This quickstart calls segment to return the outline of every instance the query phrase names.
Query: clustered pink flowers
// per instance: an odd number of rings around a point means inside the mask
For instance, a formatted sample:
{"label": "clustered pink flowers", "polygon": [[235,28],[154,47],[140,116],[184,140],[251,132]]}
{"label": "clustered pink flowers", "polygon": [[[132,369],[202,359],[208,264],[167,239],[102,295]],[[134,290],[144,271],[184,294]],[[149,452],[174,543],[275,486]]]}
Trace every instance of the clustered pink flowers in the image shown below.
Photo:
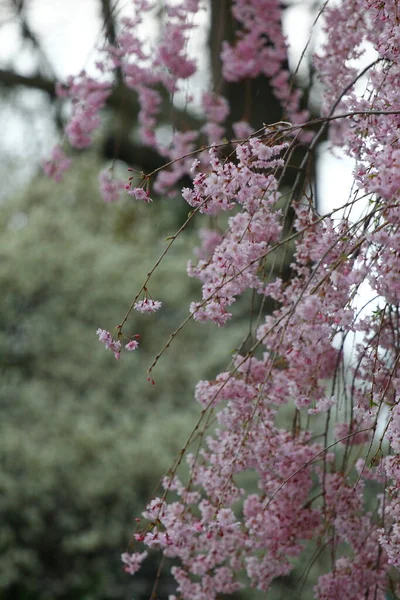
{"label": "clustered pink flowers", "polygon": [[64,172],[68,170],[70,166],[72,161],[65,154],[61,147],[58,145],[53,148],[50,159],[43,163],[43,168],[46,176],[52,178],[57,182],[61,182]]}
{"label": "clustered pink flowers", "polygon": [[99,179],[100,193],[103,199],[107,203],[116,202],[120,197],[122,192],[125,188],[125,184],[120,180],[116,179],[113,174],[109,169],[104,169],[99,174]]}
{"label": "clustered pink flowers", "polygon": [[152,299],[146,298],[144,300],[136,302],[134,305],[135,310],[136,310],[142,313],[152,313],[157,311],[161,308],[162,304],[160,301],[156,301]]}
{"label": "clustered pink flowers", "polygon": [[285,107],[288,117],[296,123],[301,123],[307,120],[308,114],[307,110],[299,111],[300,91],[292,86],[290,80],[290,74],[285,66],[287,59],[287,48],[285,38],[282,31],[282,11],[280,3],[276,0],[236,0],[232,6],[232,14],[241,26],[234,44],[223,43],[221,56],[223,64],[223,74],[226,81],[238,81],[248,78],[254,78],[261,74],[268,76],[276,96]]}
{"label": "clustered pink flowers", "polygon": [[131,554],[129,553],[124,553],[121,555],[121,559],[125,566],[124,569],[126,572],[132,575],[136,573],[140,568],[141,564],[148,554],[146,551],[142,553]]}
{"label": "clustered pink flowers", "polygon": [[[114,354],[115,358],[118,360],[121,354],[122,345],[120,340],[115,340],[110,332],[99,328],[96,332],[100,341],[105,345],[106,349],[110,349]],[[125,344],[125,349],[128,351],[133,351],[137,349],[139,345],[138,339],[134,339]],[[139,337],[138,333],[135,337]]]}
{"label": "clustered pink flowers", "polygon": [[[204,224],[195,261],[188,262],[188,274],[202,282],[202,295],[190,304],[190,318],[223,326],[235,317],[235,302],[249,300],[251,319],[246,339],[225,371],[196,385],[195,397],[202,410],[198,425],[163,484],[163,489],[148,503],[131,552],[122,555],[126,572],[135,573],[146,556],[143,546],[176,560],[172,571],[178,591],[169,600],[214,600],[221,594],[233,594],[245,584],[267,591],[274,579],[289,574],[306,547],[325,554],[330,565],[314,585],[315,600],[385,599],[388,588],[399,596],[400,542],[400,202],[400,98],[400,19],[396,0],[354,0],[325,6],[321,15],[326,38],[313,64],[324,91],[324,117],[299,172],[303,171],[319,137],[329,125],[331,141],[356,160],[354,196],[328,215],[318,215],[312,201],[312,181],[301,188],[299,176],[290,192],[281,185],[299,140],[305,144],[304,128],[281,122],[253,132],[244,118],[232,127],[243,139],[232,142],[228,156],[220,152],[229,107],[222,96],[207,90],[201,102],[208,123],[201,129],[211,146],[193,158],[199,131],[176,132],[167,147],[157,140],[157,121],[161,103],[160,85],[173,95],[196,70],[196,61],[186,53],[188,36],[195,32],[195,14],[202,9],[199,0],[166,1],[167,35],[153,54],[144,48],[139,33],[145,13],[154,5],[143,0],[133,0],[136,11],[131,19],[124,19],[116,46],[107,48],[105,65],[120,68],[128,85],[137,92],[141,104],[140,123],[142,139],[171,161],[167,170],[159,172],[154,189],[167,192],[184,173],[192,177],[193,185],[182,190],[183,197]],[[223,43],[221,56],[225,80],[236,81],[266,74],[292,123],[301,125],[307,118],[286,69],[287,48],[282,31],[282,9],[278,0],[232,0],[232,14],[240,26],[233,41]],[[67,132],[72,144],[88,144],[109,88],[82,75],[69,86],[78,100]],[[131,305],[137,311],[150,314],[161,308],[161,302],[148,299],[145,284]],[[120,325],[117,340],[107,331],[98,329],[99,340],[119,358],[122,350]],[[376,298],[373,308],[361,312],[358,301],[366,281]],[[369,45],[376,57],[366,68],[359,67],[357,61]],[[130,182],[127,193],[149,203],[148,192]],[[113,200],[117,191],[108,174],[101,177],[106,196]],[[373,508],[367,508],[366,497],[371,482],[380,489]],[[291,252],[290,277],[280,277],[278,266]],[[177,471],[185,454],[190,476],[185,484]],[[251,475],[256,483],[251,493],[241,483],[243,474]],[[367,205],[361,217],[352,219],[352,206],[363,202]],[[344,343],[350,336],[355,342],[349,365]],[[192,454],[186,450],[195,437],[204,441]],[[124,348],[134,351],[139,345],[134,337]],[[285,428],[281,414],[291,413],[292,421]],[[288,200],[292,215],[288,232]],[[48,173],[59,176],[56,165]]]}
{"label": "clustered pink flowers", "polygon": [[147,192],[141,188],[136,187],[131,189],[128,185],[124,187],[127,189],[129,195],[133,197],[146,203],[148,203],[152,201]]}
{"label": "clustered pink flowers", "polygon": [[57,88],[58,95],[62,97],[69,97],[72,102],[72,116],[64,130],[72,146],[81,149],[90,146],[92,142],[92,135],[99,126],[100,122],[99,112],[104,107],[105,103],[111,92],[113,86],[108,82],[99,82],[88,76],[86,72],[82,71],[78,76],[69,78],[65,87],[60,85]]}

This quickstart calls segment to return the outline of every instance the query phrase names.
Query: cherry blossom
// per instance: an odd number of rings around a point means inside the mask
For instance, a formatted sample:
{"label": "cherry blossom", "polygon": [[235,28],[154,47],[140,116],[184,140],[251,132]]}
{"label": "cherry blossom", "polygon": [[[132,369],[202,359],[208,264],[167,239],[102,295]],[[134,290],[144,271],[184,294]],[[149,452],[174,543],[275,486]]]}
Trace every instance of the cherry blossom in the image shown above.
{"label": "cherry blossom", "polygon": [[43,169],[46,175],[50,177],[57,182],[61,182],[64,172],[68,170],[71,164],[72,160],[66,156],[64,152],[61,147],[58,145],[53,148],[50,159],[43,162]]}
{"label": "cherry blossom", "polygon": [[136,340],[132,340],[125,345],[125,349],[129,351],[133,351],[137,349],[139,345],[139,342]]}
{"label": "cherry blossom", "polygon": [[114,202],[118,200],[122,193],[125,188],[124,182],[114,178],[112,173],[109,169],[105,169],[99,173],[100,194],[106,203]]}
{"label": "cherry blossom", "polygon": [[157,311],[161,308],[162,304],[160,301],[156,301],[152,299],[146,298],[143,300],[135,303],[134,308],[136,310],[139,312],[146,313],[152,313]]}
{"label": "cherry blossom", "polygon": [[141,568],[141,564],[148,554],[147,552],[139,553],[128,553],[126,552],[121,555],[121,561],[125,564],[124,570],[131,575],[137,572]]}
{"label": "cherry blossom", "polygon": [[152,200],[149,196],[147,192],[141,188],[137,187],[129,189],[129,185],[126,189],[127,189],[127,193],[131,196],[146,203],[152,202]]}
{"label": "cherry blossom", "polygon": [[113,339],[112,335],[109,331],[98,328],[96,332],[99,338],[99,341],[105,345],[106,349],[110,349],[113,352],[116,359],[120,359],[121,346],[121,342],[117,340],[117,341]]}

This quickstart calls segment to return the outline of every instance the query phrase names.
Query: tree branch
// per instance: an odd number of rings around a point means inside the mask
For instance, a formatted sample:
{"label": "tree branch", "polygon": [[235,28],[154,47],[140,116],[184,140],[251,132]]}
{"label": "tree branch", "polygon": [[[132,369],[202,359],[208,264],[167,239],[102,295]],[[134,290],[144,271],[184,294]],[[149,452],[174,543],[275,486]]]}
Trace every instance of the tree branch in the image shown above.
{"label": "tree branch", "polygon": [[115,11],[115,7],[112,7],[110,0],[101,0],[101,8],[103,19],[105,33],[108,40],[111,44],[115,45],[116,40],[116,36],[115,17],[114,19]]}
{"label": "tree branch", "polygon": [[40,90],[46,92],[52,99],[56,99],[55,85],[54,81],[39,74],[36,74],[32,76],[27,76],[21,75],[11,70],[0,69],[0,84],[10,88],[20,86],[27,88]]}

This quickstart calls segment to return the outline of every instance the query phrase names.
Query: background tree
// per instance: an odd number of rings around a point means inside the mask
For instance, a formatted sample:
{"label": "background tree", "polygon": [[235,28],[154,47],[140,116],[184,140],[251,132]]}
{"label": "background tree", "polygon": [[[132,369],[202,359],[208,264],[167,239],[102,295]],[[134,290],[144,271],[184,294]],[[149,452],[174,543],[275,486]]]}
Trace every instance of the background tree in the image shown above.
{"label": "background tree", "polygon": [[[52,182],[39,178],[20,194],[2,205],[0,216],[2,230],[0,279],[3,292],[0,303],[2,325],[0,329],[1,365],[0,483],[1,555],[0,596],[5,599],[104,598],[147,597],[157,568],[155,564],[137,581],[128,582],[119,558],[126,547],[134,524],[133,514],[138,513],[160,477],[169,466],[184,439],[185,431],[195,424],[196,411],[189,401],[193,382],[222,360],[222,344],[212,330],[193,327],[177,342],[183,353],[191,339],[191,355],[180,361],[173,357],[163,365],[164,381],[160,389],[148,385],[144,372],[160,342],[169,332],[171,324],[178,325],[186,313],[180,298],[189,296],[194,281],[179,276],[194,240],[181,238],[153,292],[164,296],[164,310],[158,321],[158,336],[147,335],[134,363],[120,361],[110,370],[109,358],[93,335],[99,322],[113,322],[115,306],[124,311],[129,296],[164,245],[163,240],[175,222],[166,206],[154,207],[159,216],[157,228],[145,206],[132,207],[130,200],[111,209],[98,195],[96,170],[99,166],[94,154],[81,159],[55,191]],[[136,315],[135,324],[145,333],[151,324],[148,315]],[[238,331],[230,336],[232,346],[237,343]],[[165,425],[162,432],[158,427],[161,419]]]}

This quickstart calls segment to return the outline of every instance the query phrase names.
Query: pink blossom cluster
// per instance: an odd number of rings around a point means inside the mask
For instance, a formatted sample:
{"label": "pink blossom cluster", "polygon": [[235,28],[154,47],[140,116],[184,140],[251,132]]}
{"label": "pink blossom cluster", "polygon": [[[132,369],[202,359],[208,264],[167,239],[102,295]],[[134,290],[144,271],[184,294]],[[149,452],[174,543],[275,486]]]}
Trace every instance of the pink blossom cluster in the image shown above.
{"label": "pink blossom cluster", "polygon": [[[259,427],[251,433],[243,446],[239,463],[232,463],[232,458],[242,442],[243,408],[254,409],[256,398],[250,406],[246,400],[235,397],[219,415],[218,420],[221,428],[216,437],[207,439],[208,448],[203,450],[201,459],[197,461],[189,454],[188,459],[192,472],[192,487],[187,489],[176,477],[172,482],[166,479],[165,486],[177,493],[179,500],[168,505],[160,498],[152,500],[143,516],[159,525],[142,537],[138,534],[137,538],[151,548],[161,548],[166,556],[179,558],[182,566],[174,568],[173,574],[178,584],[177,592],[186,598],[216,598],[221,593],[230,594],[243,587],[237,575],[244,570],[254,585],[266,591],[274,576],[287,574],[291,569],[290,558],[298,555],[301,550],[300,539],[309,538],[320,526],[319,512],[311,508],[301,509],[312,484],[309,473],[305,469],[285,488],[279,502],[272,502],[269,510],[265,511],[265,497],[279,487],[286,472],[284,465],[290,466],[293,461],[299,466],[319,449],[313,443],[306,448],[302,439],[295,444],[289,434],[273,426],[273,412],[266,406],[260,406]],[[234,483],[235,474],[244,469],[255,469],[262,477],[259,493],[245,497],[241,516],[234,506],[245,495],[245,491]],[[206,497],[202,498],[194,486],[206,489]]]}
{"label": "pink blossom cluster", "polygon": [[124,570],[131,575],[135,574],[140,568],[141,564],[148,554],[147,552],[139,553],[130,553],[126,552],[121,555],[121,559],[125,566]]}
{"label": "pink blossom cluster", "polygon": [[[97,336],[98,334],[99,341],[105,345],[105,348],[111,350],[114,354],[115,358],[118,360],[121,355],[122,345],[120,340],[115,340],[110,332],[99,328],[96,332]],[[137,349],[139,345],[137,339],[131,339],[125,346],[126,351],[133,351]],[[135,338],[139,337],[138,333],[135,337]]]}
{"label": "pink blossom cluster", "polygon": [[[336,396],[326,397],[325,380],[334,377],[340,355],[333,342],[341,328],[363,330],[365,322],[357,323],[348,293],[366,277],[362,263],[353,259],[344,260],[358,238],[349,238],[351,223],[335,223],[329,219],[317,220],[311,207],[298,206],[295,226],[298,233],[293,276],[288,283],[262,285],[262,277],[258,275],[257,292],[270,294],[281,306],[257,328],[257,337],[264,350],[262,358],[236,355],[232,369],[217,376],[215,380],[198,382],[195,395],[205,411],[216,409],[217,429],[206,441],[198,456],[187,455],[191,481],[186,487],[176,478],[165,478],[164,485],[168,493],[175,491],[179,500],[167,502],[165,497],[153,499],[143,516],[154,525],[148,533],[137,533],[136,540],[153,549],[160,549],[166,557],[179,558],[181,566],[172,568],[179,596],[191,600],[217,598],[220,593],[233,593],[243,585],[243,573],[247,576],[250,585],[266,591],[274,579],[292,571],[292,559],[300,555],[307,540],[324,539],[328,531],[334,531],[335,543],[348,548],[337,558],[334,568],[320,577],[315,589],[315,599],[364,598],[372,589],[375,597],[384,600],[389,564],[396,564],[394,554],[400,537],[395,526],[383,533],[375,516],[364,511],[364,486],[362,478],[354,485],[341,471],[335,472],[334,455],[312,439],[312,431],[306,429],[295,434],[277,427],[278,407],[294,403],[299,414],[330,413],[337,402]],[[346,435],[352,444],[370,442],[374,427],[375,412],[364,395],[369,369],[368,356],[364,355],[356,375],[360,382],[357,389],[358,404],[346,425]],[[234,228],[231,221],[221,241],[216,237],[202,263],[203,270],[207,270]],[[259,493],[248,494],[235,480],[243,472],[256,473]],[[316,273],[321,284],[316,292],[310,293],[306,284]],[[223,289],[227,274],[212,270]],[[239,203],[240,194],[234,186],[229,201]],[[395,435],[398,425],[393,419],[389,428],[389,437]],[[246,258],[243,269],[251,271],[252,259]],[[377,375],[377,394],[386,377],[382,372],[382,383]],[[396,509],[392,505],[386,510],[392,519]],[[333,274],[330,266],[343,259]],[[313,499],[323,495],[323,505]],[[276,194],[276,188],[270,185],[271,193]],[[220,184],[225,193],[226,180]],[[258,205],[263,206],[262,200],[258,194]],[[210,204],[214,196],[207,194]],[[268,209],[274,213],[272,201]]]}
{"label": "pink blossom cluster", "polygon": [[[86,148],[92,144],[92,135],[99,126],[101,122],[99,114],[112,90],[111,84],[106,82],[99,82],[89,76],[83,71],[75,77],[69,77],[65,85],[58,84],[56,89],[58,96],[70,99],[72,104],[71,116],[65,128],[65,134],[72,147],[80,149]],[[56,145],[52,152],[50,159],[44,162],[43,168],[46,175],[58,181],[62,180],[62,175],[69,167],[72,161],[66,157],[60,146]],[[103,176],[100,180],[100,188],[102,197],[108,202],[115,196],[115,192],[109,193]]]}
{"label": "pink blossom cluster", "polygon": [[43,162],[43,169],[46,176],[52,178],[57,182],[61,182],[64,172],[68,170],[71,164],[71,159],[67,157],[61,147],[58,145],[53,148],[50,159]]}
{"label": "pink blossom cluster", "polygon": [[210,320],[219,325],[223,325],[232,314],[226,309],[235,301],[235,297],[250,287],[263,293],[265,285],[258,275],[260,263],[278,240],[282,229],[280,211],[274,209],[280,197],[277,187],[277,181],[272,175],[263,173],[261,169],[278,168],[284,164],[280,154],[287,148],[286,144],[279,144],[271,147],[259,140],[252,139],[247,143],[236,148],[237,163],[220,160],[215,150],[210,149],[210,172],[206,174],[201,173],[195,177],[193,189],[183,189],[183,196],[190,205],[198,208],[199,212],[215,215],[223,211],[232,211],[238,204],[242,209],[228,220],[229,227],[220,243],[215,247],[211,258],[200,260],[196,267],[189,263],[188,270],[189,275],[197,277],[203,284],[203,302],[191,304],[191,310],[195,319],[201,321]]}
{"label": "pink blossom cluster", "polygon": [[118,340],[114,340],[111,333],[107,330],[103,330],[99,328],[96,332],[99,338],[99,341],[105,345],[106,349],[110,349],[114,354],[114,355],[117,360],[120,358],[121,348],[121,342]]}
{"label": "pink blossom cluster", "polygon": [[202,127],[202,131],[207,135],[208,144],[216,144],[221,142],[225,134],[225,129],[222,124],[228,116],[230,111],[228,103],[224,97],[215,93],[205,92],[202,97],[202,107],[204,112],[207,117],[207,123]]}
{"label": "pink blossom cluster", "polygon": [[128,185],[125,185],[125,189],[127,190],[128,194],[136,199],[145,202],[143,203],[148,203],[152,201],[152,200],[147,192],[142,188],[136,187],[132,188]]}
{"label": "pink blossom cluster", "polygon": [[[312,440],[312,430],[293,433],[280,429],[276,423],[279,406],[294,404],[299,414],[330,414],[338,401],[335,395],[326,396],[326,381],[334,377],[342,356],[334,342],[341,331],[363,331],[366,327],[365,319],[357,321],[350,294],[365,278],[370,253],[368,243],[356,261],[351,252],[362,239],[362,231],[355,229],[349,220],[318,219],[311,207],[301,203],[296,209],[296,247],[291,279],[270,281],[261,267],[266,256],[276,251],[282,232],[282,213],[275,207],[280,198],[275,173],[279,173],[287,144],[272,145],[262,138],[240,145],[232,162],[220,161],[214,149],[210,153],[211,171],[194,179],[194,189],[184,191],[186,199],[202,213],[215,215],[227,211],[237,211],[229,220],[224,235],[202,232],[203,246],[199,262],[188,270],[203,282],[203,301],[192,307],[193,312],[222,326],[228,317],[226,307],[249,288],[274,299],[279,307],[256,328],[256,343],[265,349],[262,357],[236,355],[232,369],[218,375],[215,380],[198,382],[195,396],[205,411],[216,409],[217,431],[206,438],[206,444],[197,457],[189,455],[190,483],[187,488],[176,479],[165,478],[166,491],[178,493],[179,501],[166,502],[164,497],[153,500],[143,516],[157,526],[135,538],[149,547],[161,549],[165,556],[179,558],[182,566],[173,568],[178,594],[190,600],[217,598],[219,593],[232,593],[241,587],[243,572],[251,585],[266,591],[274,578],[290,573],[293,557],[300,555],[307,540],[323,538],[328,530],[335,530],[335,544],[344,543],[350,549],[339,557],[332,571],[321,576],[315,588],[315,598],[321,600],[362,597],[372,588],[376,597],[384,600],[387,582],[389,549],[384,552],[381,547],[397,543],[396,534],[382,534],[377,520],[363,509],[363,480],[354,485],[334,469],[334,455]],[[373,342],[367,355],[361,346],[354,411],[336,432],[336,440],[347,447],[372,441],[376,411],[366,396],[365,388],[371,375],[370,356],[378,360]],[[248,495],[234,480],[241,472],[256,472],[260,493]],[[313,476],[324,499],[324,505],[312,502]],[[387,380],[387,372],[375,373],[376,395]],[[370,333],[382,321],[381,315],[367,325]],[[381,343],[389,343],[381,326]],[[315,292],[310,282],[319,283]],[[243,510],[235,510],[240,502]]]}
{"label": "pink blossom cluster", "polygon": [[[315,58],[319,76],[324,86],[326,113],[361,112],[348,119],[342,120],[331,129],[333,141],[342,147],[357,160],[355,175],[360,187],[367,192],[375,193],[389,201],[397,195],[400,188],[400,147],[397,131],[400,125],[400,102],[397,92],[400,82],[400,30],[397,3],[393,0],[372,2],[368,0],[350,0],[338,6],[328,7],[325,13],[325,31],[329,34],[320,57]],[[363,70],[356,66],[355,60],[365,55],[368,45],[374,49],[375,59]],[[361,83],[363,92],[357,90]],[[364,79],[359,80],[361,73]]]}
{"label": "pink blossom cluster", "polygon": [[116,179],[110,169],[103,169],[99,174],[99,179],[100,193],[103,199],[107,203],[111,203],[117,201],[125,188],[125,184],[123,181]]}
{"label": "pink blossom cluster", "polygon": [[134,304],[134,309],[142,313],[152,313],[157,311],[161,308],[162,304],[160,301],[156,301],[152,299],[148,298],[144,298],[146,299],[139,301]]}
{"label": "pink blossom cluster", "polygon": [[99,126],[101,122],[99,114],[109,96],[112,90],[111,84],[107,82],[99,82],[86,74],[83,70],[78,76],[69,78],[65,86],[59,85],[57,89],[58,95],[62,97],[68,97],[72,102],[72,115],[65,129],[65,132],[72,146],[81,149],[90,146],[92,142],[92,134]]}
{"label": "pink blossom cluster", "polygon": [[248,78],[254,78],[262,74],[268,78],[276,96],[282,103],[290,119],[297,123],[307,121],[308,111],[299,111],[301,92],[290,84],[290,74],[285,65],[288,59],[287,45],[282,29],[282,10],[280,0],[233,0],[232,14],[241,26],[237,34],[235,42],[231,44],[224,42],[221,56],[223,63],[223,74],[226,81],[238,81]]}

